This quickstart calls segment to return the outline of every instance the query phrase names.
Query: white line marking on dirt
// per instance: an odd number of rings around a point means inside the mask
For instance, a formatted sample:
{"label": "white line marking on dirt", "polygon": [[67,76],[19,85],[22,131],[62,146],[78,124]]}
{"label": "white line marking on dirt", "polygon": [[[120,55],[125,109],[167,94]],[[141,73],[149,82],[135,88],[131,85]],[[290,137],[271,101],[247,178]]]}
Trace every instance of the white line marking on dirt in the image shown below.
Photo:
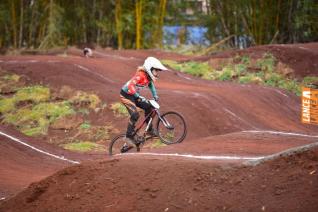
{"label": "white line marking on dirt", "polygon": [[58,159],[70,162],[70,163],[79,164],[80,164],[80,162],[68,159],[63,156],[58,156],[44,151],[35,147],[33,147],[33,146],[23,142],[19,139],[9,135],[5,133],[0,131],[0,135],[2,135],[12,140],[17,142],[34,150],[41,153],[55,158]]}
{"label": "white line marking on dirt", "polygon": [[49,60],[46,62],[51,63],[57,63],[61,61],[53,60]]}
{"label": "white line marking on dirt", "polygon": [[234,113],[228,109],[227,108],[223,108],[223,110],[230,114],[241,121],[255,129],[258,129],[252,125],[251,124],[240,117],[238,116]]}
{"label": "white line marking on dirt", "polygon": [[248,131],[243,131],[241,132],[250,133],[263,133],[276,134],[289,136],[290,135],[294,136],[309,137],[314,138],[318,138],[318,135],[310,135],[298,133],[283,132],[277,131],[271,131],[263,130],[265,131],[259,130],[246,130]]}
{"label": "white line marking on dirt", "polygon": [[74,64],[74,65],[82,70],[95,75],[111,83],[115,83],[114,81],[109,79],[98,73],[94,72],[87,68],[83,66],[76,64]]}
{"label": "white line marking on dirt", "polygon": [[177,73],[177,77],[178,76],[187,80],[188,80],[192,81],[193,80],[189,77],[182,75],[184,74]]}
{"label": "white line marking on dirt", "polygon": [[6,63],[19,63],[19,61],[15,60],[9,60],[11,61],[6,61]]}
{"label": "white line marking on dirt", "polygon": [[93,54],[95,54],[103,56],[110,57],[118,59],[127,60],[127,59],[134,60],[139,58],[131,57],[124,57],[116,55],[112,55],[99,52],[98,51],[94,51]]}
{"label": "white line marking on dirt", "polygon": [[289,96],[285,94],[279,90],[275,90],[276,92],[286,97],[287,97]]}
{"label": "white line marking on dirt", "polygon": [[0,201],[7,199],[5,198],[7,197],[2,197],[1,199],[0,197]]}
{"label": "white line marking on dirt", "polygon": [[212,156],[214,155],[209,156],[209,155],[204,156],[199,156],[187,154],[169,153],[142,153],[138,152],[140,153],[132,153],[118,154],[113,156],[128,155],[141,155],[160,156],[170,156],[181,157],[198,159],[215,160],[259,160],[264,158],[263,156],[259,157],[254,157],[236,156]]}
{"label": "white line marking on dirt", "polygon": [[303,47],[302,48],[301,46],[297,48],[303,49],[309,51],[310,51],[310,49]]}

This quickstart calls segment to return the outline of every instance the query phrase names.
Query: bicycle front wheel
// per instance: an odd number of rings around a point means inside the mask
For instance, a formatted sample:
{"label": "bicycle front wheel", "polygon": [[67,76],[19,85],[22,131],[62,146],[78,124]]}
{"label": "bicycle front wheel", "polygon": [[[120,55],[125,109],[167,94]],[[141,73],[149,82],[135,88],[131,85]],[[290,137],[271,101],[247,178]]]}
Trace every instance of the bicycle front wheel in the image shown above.
{"label": "bicycle front wheel", "polygon": [[173,144],[182,142],[186,136],[187,131],[186,124],[184,119],[179,113],[171,111],[172,112],[167,112],[160,116],[162,117],[158,119],[158,120],[156,128],[157,128],[158,135],[161,141],[166,144]]}
{"label": "bicycle front wheel", "polygon": [[127,139],[125,134],[121,134],[112,139],[112,140],[109,146],[109,154],[110,156],[113,155],[127,153],[131,153],[136,152],[138,151],[136,145],[131,143],[131,142],[128,138]]}

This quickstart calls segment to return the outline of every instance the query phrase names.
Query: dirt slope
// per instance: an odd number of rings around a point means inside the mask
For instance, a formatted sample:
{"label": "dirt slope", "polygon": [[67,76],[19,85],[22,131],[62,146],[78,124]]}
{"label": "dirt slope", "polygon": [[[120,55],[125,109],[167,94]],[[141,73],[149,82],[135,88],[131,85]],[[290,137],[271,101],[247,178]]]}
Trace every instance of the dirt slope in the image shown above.
{"label": "dirt slope", "polygon": [[243,50],[235,51],[228,51],[219,53],[215,55],[196,58],[202,60],[207,60],[213,58],[224,58],[233,57],[236,55],[248,55],[252,58],[260,58],[266,53],[270,53],[274,55],[279,61],[287,65],[294,71],[294,76],[298,78],[302,78],[306,76],[318,76],[318,43],[308,43],[304,44],[284,44],[268,45],[251,47]]}
{"label": "dirt slope", "polygon": [[169,158],[149,158],[137,157],[133,159],[121,158],[84,164],[65,169],[38,183],[33,184],[15,197],[5,202],[0,206],[0,210],[9,211],[109,211],[218,211],[222,210],[233,211],[316,211],[318,207],[317,199],[318,195],[318,148],[313,150],[274,160],[255,167],[246,166],[240,167],[235,166],[221,167],[207,161]]}
{"label": "dirt slope", "polygon": [[[299,98],[292,94],[278,89],[253,85],[240,85],[232,83],[225,83],[201,80],[189,76],[174,72],[167,72],[162,74],[157,84],[157,89],[161,99],[162,111],[175,110],[184,115],[189,126],[189,130],[188,139],[195,139],[215,135],[253,129],[267,129],[283,131],[289,131],[309,133],[317,132],[318,127],[300,124],[300,113],[301,107]],[[75,56],[64,57],[46,56],[34,56],[32,57],[7,57],[2,59],[1,67],[12,72],[29,76],[35,82],[47,84],[54,87],[60,87],[63,85],[68,85],[77,89],[96,92],[108,104],[119,101],[119,91],[122,85],[134,74],[136,67],[142,63],[141,59],[105,58],[85,59]],[[127,120],[121,119],[118,126],[120,130]],[[99,116],[100,122],[107,121],[107,117]],[[149,92],[145,92],[144,95],[149,96]]]}
{"label": "dirt slope", "polygon": [[[153,209],[173,211],[178,210],[220,210],[224,208],[231,210],[242,210],[248,206],[253,210],[261,210],[264,204],[266,209],[298,209],[293,200],[287,205],[287,199],[291,200],[300,197],[300,209],[317,209],[317,204],[312,200],[317,197],[317,190],[306,183],[317,184],[317,172],[307,176],[310,168],[317,166],[317,151],[295,158],[296,162],[290,168],[284,159],[276,161],[282,172],[277,171],[276,165],[266,164],[260,168],[226,169],[228,162],[219,163],[196,160],[140,156],[135,159],[125,158],[89,163],[62,171],[25,191],[2,205],[0,209],[16,211],[22,208],[31,211],[38,206],[39,210],[52,209],[79,210],[108,211],[125,211],[130,210],[149,211]],[[244,133],[240,132],[246,130],[272,130],[317,135],[318,126],[300,124],[301,98],[283,90],[253,85],[241,85],[225,82],[206,81],[176,72],[169,71],[162,74],[156,85],[159,94],[162,111],[174,110],[183,114],[188,125],[188,135],[183,144],[171,146],[158,150],[146,150],[156,152],[197,154],[201,155],[214,154],[261,156],[277,152],[291,147],[316,142],[316,137],[307,137]],[[134,73],[136,69],[152,51],[99,51],[98,57],[88,59],[83,58],[78,51],[71,50],[68,56],[14,56],[0,57],[0,68],[19,74],[25,75],[33,82],[47,84],[52,87],[70,86],[76,89],[96,92],[108,105],[119,100],[119,89]],[[30,183],[41,179],[66,165],[43,157],[14,144],[1,136],[0,153],[3,163],[0,169],[1,177],[0,189],[6,195],[15,192]],[[91,156],[75,155],[42,142],[52,137],[52,132],[41,140],[24,137],[8,126],[1,126],[0,131],[4,130],[50,152],[64,154],[72,159],[85,160],[102,156]],[[96,122],[103,123],[111,120],[118,129],[124,129],[127,123],[127,119],[115,118],[109,111],[95,116]],[[159,58],[169,58],[179,60],[188,59],[178,55],[153,52]],[[275,195],[276,190],[286,191],[286,195]],[[241,206],[244,199],[250,204]],[[296,173],[295,179],[288,173]],[[149,91],[142,94],[149,97]],[[12,180],[10,176],[20,176]],[[259,187],[263,183],[266,187]]]}
{"label": "dirt slope", "polygon": [[32,150],[25,147],[9,139],[0,136],[0,153],[1,157],[0,164],[0,198],[5,197],[7,198],[10,195],[14,194],[19,191],[23,188],[27,187],[31,182],[35,182],[40,180],[44,178],[69,165],[69,163],[60,161],[43,155],[44,154],[37,154]]}

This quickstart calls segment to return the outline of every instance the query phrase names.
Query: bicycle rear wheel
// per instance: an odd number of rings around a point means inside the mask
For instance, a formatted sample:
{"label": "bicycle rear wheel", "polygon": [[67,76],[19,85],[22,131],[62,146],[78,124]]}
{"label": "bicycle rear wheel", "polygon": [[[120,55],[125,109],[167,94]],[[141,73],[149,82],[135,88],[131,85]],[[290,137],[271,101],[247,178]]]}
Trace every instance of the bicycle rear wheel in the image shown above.
{"label": "bicycle rear wheel", "polygon": [[112,140],[109,146],[109,154],[110,156],[113,155],[126,153],[130,153],[137,152],[138,150],[135,144],[132,144],[131,141],[129,141],[125,134],[121,134],[112,139]]}
{"label": "bicycle rear wheel", "polygon": [[170,144],[179,143],[183,141],[186,136],[187,132],[186,124],[184,118],[180,114],[176,112],[170,111],[171,112],[167,112],[162,115],[161,114],[161,119],[158,119],[157,126],[156,126],[158,134],[159,137],[162,142],[169,145]]}

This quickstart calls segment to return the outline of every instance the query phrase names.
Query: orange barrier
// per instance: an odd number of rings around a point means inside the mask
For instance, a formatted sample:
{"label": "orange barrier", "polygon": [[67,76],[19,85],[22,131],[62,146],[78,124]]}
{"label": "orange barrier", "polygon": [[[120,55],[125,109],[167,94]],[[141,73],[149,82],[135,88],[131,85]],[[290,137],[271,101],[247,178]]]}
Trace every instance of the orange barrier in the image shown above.
{"label": "orange barrier", "polygon": [[318,124],[318,89],[309,88],[307,87],[303,87],[302,92],[302,123],[311,124]]}

